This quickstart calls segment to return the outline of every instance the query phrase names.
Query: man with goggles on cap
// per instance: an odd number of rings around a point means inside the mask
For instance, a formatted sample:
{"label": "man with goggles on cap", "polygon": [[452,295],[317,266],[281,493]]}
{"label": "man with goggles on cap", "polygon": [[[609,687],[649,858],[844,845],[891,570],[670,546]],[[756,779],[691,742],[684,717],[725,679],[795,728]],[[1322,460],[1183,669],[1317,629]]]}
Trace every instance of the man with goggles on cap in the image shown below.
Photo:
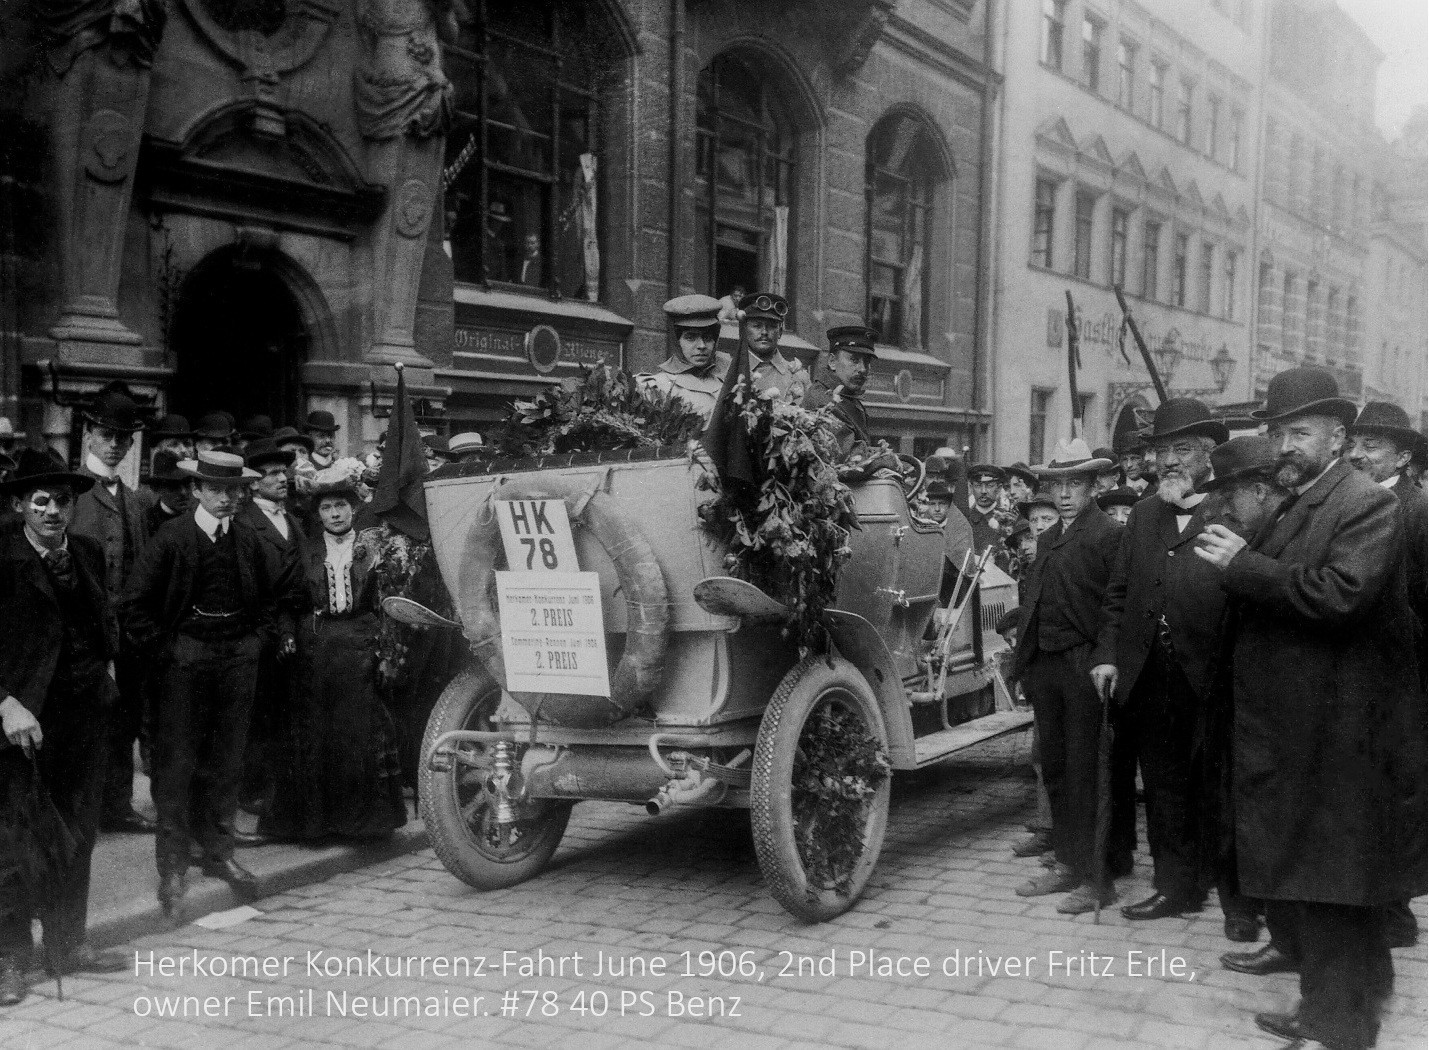
{"label": "man with goggles on cap", "polygon": [[663,308],[670,323],[673,339],[672,354],[652,373],[642,373],[635,378],[643,385],[654,388],[683,401],[707,422],[714,408],[730,363],[729,356],[716,350],[720,332],[720,301],[708,295],[695,294],[677,297],[666,302]]}
{"label": "man with goggles on cap", "polygon": [[810,384],[808,372],[798,359],[785,356],[779,349],[778,344],[789,309],[788,301],[782,296],[770,293],[758,293],[744,296],[739,303],[741,348],[749,354],[749,368],[754,387],[759,392],[774,389],[787,400],[801,401]]}

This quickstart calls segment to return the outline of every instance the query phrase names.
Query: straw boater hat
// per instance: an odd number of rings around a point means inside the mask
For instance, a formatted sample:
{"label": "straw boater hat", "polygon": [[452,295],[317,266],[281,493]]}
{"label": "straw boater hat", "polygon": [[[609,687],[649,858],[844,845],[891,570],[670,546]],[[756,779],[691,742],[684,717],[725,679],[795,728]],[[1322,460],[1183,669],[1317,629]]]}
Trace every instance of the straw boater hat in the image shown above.
{"label": "straw boater hat", "polygon": [[0,486],[0,496],[18,496],[28,490],[63,484],[69,486],[77,495],[93,487],[94,477],[69,471],[58,455],[49,449],[41,450],[25,447],[18,452],[14,474]]}
{"label": "straw boater hat", "polygon": [[451,440],[448,451],[451,456],[458,456],[472,451],[484,450],[485,446],[481,434],[474,432],[466,432],[455,435]]}
{"label": "straw boater hat", "polygon": [[1083,475],[1094,475],[1110,469],[1113,465],[1111,459],[1094,457],[1086,442],[1079,437],[1070,440],[1060,441],[1056,447],[1052,458],[1048,463],[1031,467],[1040,479],[1062,478]]}
{"label": "straw boater hat", "polygon": [[1354,402],[1340,396],[1337,383],[1333,375],[1322,369],[1302,366],[1284,371],[1272,377],[1268,385],[1265,408],[1251,412],[1252,417],[1260,422],[1271,423],[1305,415],[1317,415],[1335,418],[1348,428],[1355,423],[1357,412]]}
{"label": "straw boater hat", "polygon": [[191,479],[226,484],[237,485],[260,478],[259,472],[245,467],[243,457],[233,450],[221,447],[197,453],[196,459],[178,461],[177,469]]}
{"label": "straw boater hat", "polygon": [[1277,459],[1273,444],[1268,438],[1262,435],[1247,435],[1231,439],[1212,450],[1210,456],[1213,475],[1199,485],[1198,492],[1209,492],[1227,485],[1237,480],[1270,478],[1276,469]]}

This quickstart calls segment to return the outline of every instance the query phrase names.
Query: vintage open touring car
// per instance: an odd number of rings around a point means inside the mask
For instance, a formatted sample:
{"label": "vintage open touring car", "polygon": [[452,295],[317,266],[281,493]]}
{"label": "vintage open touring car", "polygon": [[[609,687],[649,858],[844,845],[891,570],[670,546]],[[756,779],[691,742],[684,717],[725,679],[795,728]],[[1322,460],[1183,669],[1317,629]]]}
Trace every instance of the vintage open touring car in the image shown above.
{"label": "vintage open touring car", "polygon": [[[889,809],[889,770],[915,770],[988,738],[1029,726],[1031,714],[1015,709],[996,669],[1005,644],[992,627],[1016,601],[1015,583],[971,549],[971,529],[955,508],[945,524],[920,517],[907,497],[922,479],[873,478],[853,488],[859,522],[832,606],[823,615],[829,651],[804,657],[782,627],[788,612],[779,602],[726,572],[724,551],[703,526],[697,509],[712,495],[696,483],[704,466],[683,452],[643,449],[447,467],[425,484],[434,549],[472,654],[467,666],[447,687],[431,715],[424,744],[419,803],[437,854],[452,873],[478,889],[506,887],[535,876],[555,852],[575,801],[615,800],[644,805],[652,815],[677,805],[749,808],[759,865],[774,897],[793,915],[814,923],[842,913],[859,897],[879,857]],[[389,598],[388,611],[410,622],[437,623],[440,618],[411,603]]]}

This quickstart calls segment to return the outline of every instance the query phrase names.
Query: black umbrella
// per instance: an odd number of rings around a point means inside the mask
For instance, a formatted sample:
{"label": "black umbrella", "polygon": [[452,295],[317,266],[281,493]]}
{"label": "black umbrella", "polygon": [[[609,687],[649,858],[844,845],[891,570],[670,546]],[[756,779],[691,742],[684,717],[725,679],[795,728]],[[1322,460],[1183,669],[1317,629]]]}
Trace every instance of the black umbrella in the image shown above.
{"label": "black umbrella", "polygon": [[1097,765],[1097,804],[1092,862],[1093,886],[1095,892],[1094,923],[1099,924],[1105,869],[1105,856],[1112,815],[1111,782],[1111,757],[1114,740],[1114,731],[1110,719],[1111,689],[1104,690],[1101,727],[1098,742]]}

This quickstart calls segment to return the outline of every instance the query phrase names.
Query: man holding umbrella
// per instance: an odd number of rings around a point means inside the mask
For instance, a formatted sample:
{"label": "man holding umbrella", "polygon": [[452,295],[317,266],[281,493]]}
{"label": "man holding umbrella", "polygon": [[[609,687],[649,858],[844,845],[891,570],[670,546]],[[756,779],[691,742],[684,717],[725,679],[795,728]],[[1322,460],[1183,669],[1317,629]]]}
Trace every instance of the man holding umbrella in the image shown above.
{"label": "man holding umbrella", "polygon": [[[115,972],[126,967],[123,955],[97,952],[85,943],[91,853],[97,834],[104,765],[93,758],[102,751],[107,713],[118,693],[109,669],[116,642],[104,578],[104,553],[94,540],[68,532],[77,496],[95,484],[93,477],[69,472],[55,454],[22,448],[15,476],[0,486],[0,497],[19,514],[22,525],[0,535],[0,639],[0,716],[5,740],[0,741],[0,1007],[18,1004],[28,994],[23,972],[31,947],[31,918],[38,914],[44,929],[47,967],[53,972]],[[43,843],[20,830],[44,822],[32,808],[41,805],[61,823]],[[74,850],[66,856],[59,840],[68,838]]]}

